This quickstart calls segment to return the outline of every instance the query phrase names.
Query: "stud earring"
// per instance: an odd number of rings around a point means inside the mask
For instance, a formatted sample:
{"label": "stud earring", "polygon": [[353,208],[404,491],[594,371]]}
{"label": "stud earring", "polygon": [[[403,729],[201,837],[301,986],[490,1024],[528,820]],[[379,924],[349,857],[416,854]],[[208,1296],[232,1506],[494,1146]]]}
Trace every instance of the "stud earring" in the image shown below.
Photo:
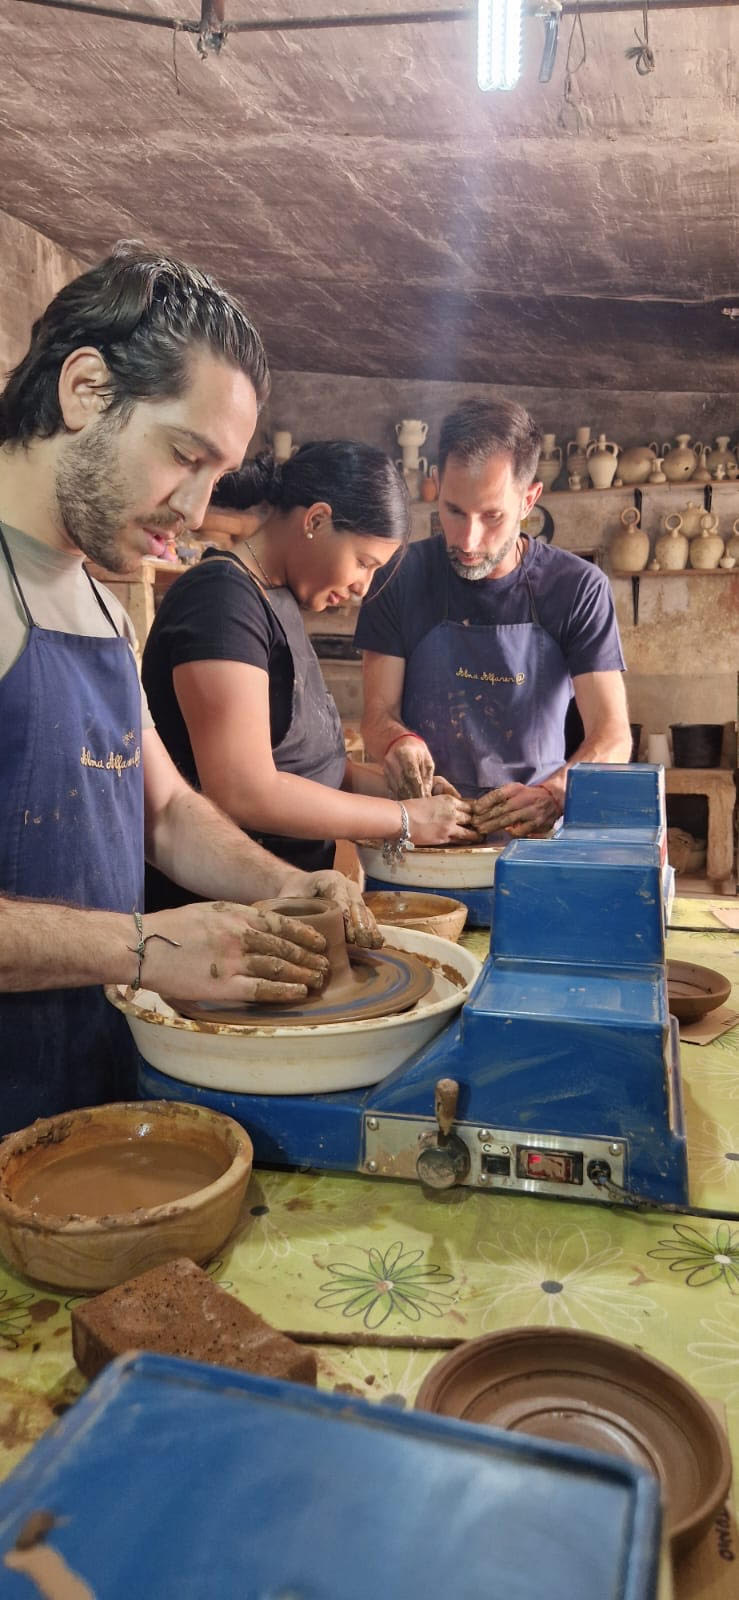
{"label": "stud earring", "polygon": [[306,534],[307,539],[312,540],[314,536],[312,531],[307,529]]}

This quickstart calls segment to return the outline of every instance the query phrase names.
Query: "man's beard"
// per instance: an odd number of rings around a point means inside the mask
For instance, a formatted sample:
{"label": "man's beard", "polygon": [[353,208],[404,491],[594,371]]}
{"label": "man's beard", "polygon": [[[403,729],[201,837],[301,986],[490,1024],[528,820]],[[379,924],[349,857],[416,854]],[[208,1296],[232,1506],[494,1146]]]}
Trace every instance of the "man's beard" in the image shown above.
{"label": "man's beard", "polygon": [[[138,558],[133,550],[120,549],[121,534],[130,524],[138,521],[131,514],[132,493],[128,490],[120,466],[118,442],[121,430],[117,422],[103,416],[94,426],[67,443],[60,460],[56,476],[57,504],[65,531],[72,542],[90,559],[111,571],[124,572],[134,567],[144,554],[143,543]],[[146,526],[151,529],[160,528],[163,535],[181,524],[171,513],[164,516],[160,513],[146,517]]]}
{"label": "man's beard", "polygon": [[503,547],[494,555],[485,554],[473,565],[464,564],[455,549],[447,547],[447,553],[449,561],[455,573],[463,579],[474,582],[489,577],[502,563],[516,544],[519,535],[517,530]]}

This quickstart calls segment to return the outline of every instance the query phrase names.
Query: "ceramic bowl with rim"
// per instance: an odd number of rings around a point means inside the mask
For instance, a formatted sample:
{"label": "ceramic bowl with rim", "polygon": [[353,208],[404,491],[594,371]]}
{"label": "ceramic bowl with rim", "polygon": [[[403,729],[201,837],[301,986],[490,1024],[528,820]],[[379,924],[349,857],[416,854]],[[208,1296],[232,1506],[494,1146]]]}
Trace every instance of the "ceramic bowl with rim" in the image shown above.
{"label": "ceramic bowl with rim", "polygon": [[467,917],[467,907],[455,899],[435,894],[399,890],[395,891],[369,891],[362,896],[377,922],[399,927],[409,928],[433,934],[456,943],[464,927]]}
{"label": "ceramic bowl with rim", "polygon": [[403,887],[444,889],[451,895],[457,890],[492,889],[496,862],[505,845],[470,845],[427,847],[416,847],[407,853],[401,862],[386,863],[380,846],[360,842],[356,848],[361,863],[368,878]]}
{"label": "ceramic bowl with rim", "polygon": [[731,1459],[727,1439],[710,1405],[672,1369],[629,1345],[581,1330],[524,1326],[471,1340],[443,1357],[423,1379],[415,1408],[618,1456],[651,1472],[660,1483],[673,1554],[682,1555],[702,1538],[723,1506],[731,1481]]}
{"label": "ceramic bowl with rim", "polygon": [[41,1119],[6,1138],[0,1148],[0,1249],[12,1267],[32,1279],[57,1287],[92,1291],[112,1287],[148,1269],[184,1255],[201,1264],[217,1252],[236,1223],[251,1172],[253,1152],[250,1136],[232,1119],[209,1109],[177,1102],[118,1102]]}
{"label": "ceramic bowl with rim", "polygon": [[696,1021],[725,1003],[731,995],[733,985],[723,975],[709,968],[668,958],[666,968],[669,1011],[681,1021]]}

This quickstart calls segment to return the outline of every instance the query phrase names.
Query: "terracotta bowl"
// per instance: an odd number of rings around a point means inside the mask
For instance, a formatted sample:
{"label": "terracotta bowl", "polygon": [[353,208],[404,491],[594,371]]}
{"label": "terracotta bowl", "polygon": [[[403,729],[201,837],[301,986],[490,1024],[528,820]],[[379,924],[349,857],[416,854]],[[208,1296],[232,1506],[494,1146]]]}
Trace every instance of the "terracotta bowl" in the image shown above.
{"label": "terracotta bowl", "polygon": [[682,1021],[695,1021],[722,1005],[729,999],[732,989],[731,982],[721,974],[711,969],[701,966],[669,959],[666,964],[669,1012]]}
{"label": "terracotta bowl", "polygon": [[362,897],[378,922],[425,932],[456,942],[464,927],[467,917],[467,907],[457,900],[444,896],[411,892],[369,891]]}
{"label": "terracotta bowl", "polygon": [[12,1267],[30,1278],[61,1288],[98,1290],[114,1286],[143,1271],[183,1255],[201,1264],[218,1250],[234,1227],[251,1173],[253,1150],[249,1136],[234,1120],[210,1110],[179,1102],[114,1103],[42,1119],[11,1135],[0,1145],[0,1249]]}
{"label": "terracotta bowl", "polygon": [[710,1405],[686,1382],[665,1365],[620,1342],[574,1329],[534,1328],[527,1326],[472,1340],[445,1356],[425,1377],[416,1401],[417,1409],[545,1438],[620,1457],[651,1471],[660,1483],[668,1532],[674,1554],[681,1555],[705,1535],[723,1505],[731,1483],[731,1458],[726,1437]]}

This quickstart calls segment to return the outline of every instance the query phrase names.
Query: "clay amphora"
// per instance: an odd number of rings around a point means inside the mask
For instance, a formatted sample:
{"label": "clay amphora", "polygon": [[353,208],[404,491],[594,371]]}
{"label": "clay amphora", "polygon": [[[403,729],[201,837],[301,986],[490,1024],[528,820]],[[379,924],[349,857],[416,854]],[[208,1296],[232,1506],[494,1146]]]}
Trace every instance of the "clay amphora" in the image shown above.
{"label": "clay amphora", "polygon": [[715,514],[705,514],[702,520],[702,526],[700,534],[692,540],[690,547],[690,564],[695,570],[714,570],[725,553],[723,540],[716,531],[718,520]]}
{"label": "clay amphora", "polygon": [[705,508],[701,503],[690,500],[680,514],[682,521],[682,532],[689,540],[698,535],[701,531],[702,520],[705,515]]}
{"label": "clay amphora", "polygon": [[535,476],[544,484],[544,492],[550,491],[562,468],[562,450],[556,443],[556,436],[552,433],[544,433],[542,448]]}
{"label": "clay amphora", "polygon": [[588,469],[587,448],[591,441],[589,427],[585,426],[576,429],[576,438],[567,442],[565,464],[568,475],[578,475],[583,486],[588,477]]}
{"label": "clay amphora", "polygon": [[634,447],[622,452],[618,464],[618,474],[622,484],[631,486],[646,482],[649,478],[653,463],[659,455],[659,448],[656,442],[651,442],[647,445]]}
{"label": "clay amphora", "polygon": [[418,449],[426,440],[428,433],[428,423],[418,419],[404,419],[395,425],[396,439],[401,448],[408,446],[414,446]]}
{"label": "clay amphora", "polygon": [[733,557],[735,561],[739,561],[739,517],[736,518],[732,526],[732,536],[727,540],[725,553],[727,557]]}
{"label": "clay amphora", "polygon": [[611,566],[614,571],[630,574],[641,572],[646,567],[649,556],[649,537],[639,526],[640,514],[636,507],[626,507],[621,514],[622,532],[618,532],[611,542],[610,555]]}
{"label": "clay amphora", "polygon": [[666,533],[656,542],[655,552],[660,568],[666,571],[681,571],[687,566],[689,551],[689,541],[682,532],[682,519],[676,512],[665,517],[663,523]]}
{"label": "clay amphora", "polygon": [[729,449],[729,435],[716,436],[715,447],[708,453],[706,464],[709,471],[715,475],[717,466],[722,465],[727,472],[729,466],[736,463],[735,453]]}
{"label": "clay amphora", "polygon": [[690,444],[690,434],[685,433],[676,435],[677,444],[671,447],[668,443],[663,446],[663,469],[669,482],[685,481],[692,476],[704,448],[702,443]]}
{"label": "clay amphora", "polygon": [[605,434],[599,434],[596,442],[589,444],[586,449],[586,454],[589,474],[594,487],[603,490],[610,488],[616,472],[619,447],[615,442],[607,440]]}
{"label": "clay amphora", "polygon": [[420,495],[422,500],[429,503],[435,501],[438,495],[437,485],[434,477],[430,473],[421,481],[420,490]]}

